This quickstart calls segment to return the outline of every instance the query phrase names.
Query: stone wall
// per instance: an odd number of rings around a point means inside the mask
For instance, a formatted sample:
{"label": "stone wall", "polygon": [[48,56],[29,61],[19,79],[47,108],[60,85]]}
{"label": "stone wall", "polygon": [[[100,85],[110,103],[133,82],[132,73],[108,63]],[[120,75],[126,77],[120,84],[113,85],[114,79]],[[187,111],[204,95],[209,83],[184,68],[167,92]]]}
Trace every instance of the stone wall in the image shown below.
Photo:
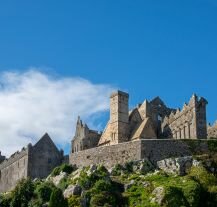
{"label": "stone wall", "polygon": [[128,142],[122,143],[115,145],[98,147],[91,149],[86,150],[75,153],[70,154],[70,158],[69,160],[70,164],[76,164],[78,167],[87,166],[91,164],[102,164],[108,167],[110,167],[115,164],[120,163],[124,163],[133,160],[137,160],[141,158],[141,142],[139,141],[135,141],[133,142]]}
{"label": "stone wall", "polygon": [[97,131],[89,129],[89,127],[85,124],[83,124],[79,116],[77,122],[76,126],[76,130],[75,135],[73,138],[71,148],[71,152],[77,152],[83,150],[89,149],[97,146],[101,135]]}
{"label": "stone wall", "polygon": [[0,165],[0,193],[12,190],[20,179],[29,177],[33,178],[43,178],[47,177],[54,168],[62,163],[64,159],[63,155],[63,151],[59,151],[47,133],[33,146],[30,144],[25,148],[22,149],[22,151],[14,153],[10,158],[3,161]]}
{"label": "stone wall", "polygon": [[139,140],[117,144],[118,145],[105,146],[99,147],[70,154],[70,164],[76,164],[78,167],[87,166],[91,164],[102,164],[109,168],[118,163],[122,164],[129,161],[135,160],[139,160],[144,158],[148,158],[154,163],[160,160],[171,157],[178,156],[186,156],[192,154],[192,150],[191,146],[193,141],[194,149],[194,153],[198,154],[208,152],[207,140],[187,140],[191,141],[191,145],[185,140],[181,140],[167,139],[163,140],[155,139],[148,139],[146,140]]}
{"label": "stone wall", "polygon": [[188,138],[194,139],[198,138],[199,139],[206,139],[207,137],[206,111],[206,107],[207,101],[203,98],[198,99],[197,95],[193,95],[190,100],[188,104],[184,104],[183,108],[180,112],[179,108],[176,112],[173,112],[168,116],[165,117],[161,125],[162,131],[164,137],[179,139],[190,139]]}
{"label": "stone wall", "polygon": [[35,178],[44,178],[48,176],[55,167],[60,165],[63,161],[64,160],[63,151],[59,151],[51,139],[48,134],[45,134],[32,148],[30,156],[29,168],[29,172],[28,176],[34,179]]}
{"label": "stone wall", "polygon": [[26,178],[28,174],[28,168],[29,152],[29,148],[22,148],[24,149],[20,152],[17,152],[14,154],[8,159],[1,163],[0,168],[0,192],[4,192],[12,189],[21,178]]}
{"label": "stone wall", "polygon": [[217,121],[211,126],[212,125],[208,125],[208,138],[217,138]]}

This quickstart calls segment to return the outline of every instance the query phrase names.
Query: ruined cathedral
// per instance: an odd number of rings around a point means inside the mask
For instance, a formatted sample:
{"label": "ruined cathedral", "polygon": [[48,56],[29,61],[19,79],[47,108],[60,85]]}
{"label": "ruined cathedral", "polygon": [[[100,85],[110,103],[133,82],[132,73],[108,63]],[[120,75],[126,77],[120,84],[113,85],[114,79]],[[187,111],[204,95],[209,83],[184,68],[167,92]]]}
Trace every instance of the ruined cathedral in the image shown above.
{"label": "ruined cathedral", "polygon": [[207,137],[217,137],[217,123],[212,126],[207,124],[206,115],[206,108],[207,102],[205,98],[198,98],[195,94],[191,97],[189,102],[183,106],[181,110],[168,107],[158,96],[150,101],[146,100],[129,111],[129,95],[121,91],[116,91],[110,95],[110,118],[103,132],[102,133],[91,129],[78,117],[75,134],[73,138],[69,157],[64,155],[63,151],[57,148],[47,133],[37,142],[34,146],[30,144],[21,150],[14,153],[8,158],[0,154],[0,193],[12,190],[20,179],[29,177],[33,178],[44,178],[48,176],[55,167],[63,163],[68,163],[80,167],[87,166],[91,164],[102,164],[108,167],[134,160],[139,160],[148,158],[153,164],[160,160],[173,156],[182,156],[191,155],[191,152],[185,140],[193,141],[195,148],[199,153],[208,151]]}
{"label": "ruined cathedral", "polygon": [[75,136],[72,141],[72,147],[71,149],[72,153],[96,147],[113,145],[125,142],[141,139],[207,139],[207,131],[206,108],[207,103],[206,99],[202,97],[200,98],[194,94],[187,105],[186,102],[181,110],[168,107],[159,97],[157,97],[150,101],[146,100],[141,104],[139,104],[131,110],[129,110],[129,94],[121,91],[118,91],[111,94],[110,99],[110,118],[102,134],[97,132],[97,131],[89,129],[87,125],[82,122],[79,116],[77,123]]}

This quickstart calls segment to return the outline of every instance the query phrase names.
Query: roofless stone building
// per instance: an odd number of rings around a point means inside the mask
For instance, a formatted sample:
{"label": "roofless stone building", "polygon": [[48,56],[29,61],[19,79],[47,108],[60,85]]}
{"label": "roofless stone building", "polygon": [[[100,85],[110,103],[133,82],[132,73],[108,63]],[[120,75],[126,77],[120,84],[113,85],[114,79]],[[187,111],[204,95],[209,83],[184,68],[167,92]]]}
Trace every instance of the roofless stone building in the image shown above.
{"label": "roofless stone building", "polygon": [[13,189],[16,184],[21,178],[25,178],[29,177],[33,178],[46,178],[53,169],[53,168],[61,164],[63,160],[63,151],[59,151],[47,133],[33,146],[30,144],[25,148],[24,148],[19,152],[14,153],[9,159],[5,159],[1,162],[0,167],[0,192],[4,192]]}
{"label": "roofless stone building", "polygon": [[107,146],[140,139],[160,139],[164,138],[179,139],[207,139],[206,105],[208,103],[205,98],[199,98],[194,94],[191,98],[188,104],[184,104],[182,110],[167,107],[163,101],[158,97],[157,97],[150,101],[146,100],[130,111],[128,102],[129,96],[126,92],[118,91],[111,94],[110,99],[110,118],[102,134],[98,134],[97,131],[90,130],[86,124],[83,125],[79,116],[76,129],[76,134],[72,142],[72,152],[76,152],[87,149],[99,146]]}
{"label": "roofless stone building", "polygon": [[102,163],[108,166],[112,166],[114,164],[132,160],[133,159],[140,159],[147,157],[154,161],[168,156],[169,155],[183,155],[190,154],[189,150],[182,143],[180,140],[190,139],[195,140],[207,140],[206,104],[208,103],[204,97],[199,98],[194,93],[187,105],[186,102],[181,110],[168,107],[159,97],[157,97],[150,101],[146,100],[141,104],[129,111],[129,94],[121,91],[116,91],[110,95],[110,118],[102,134],[99,134],[95,131],[90,134],[87,125],[81,126],[80,116],[77,123],[75,139],[73,139],[70,157],[70,163],[75,164],[79,166],[83,166],[91,164]]}

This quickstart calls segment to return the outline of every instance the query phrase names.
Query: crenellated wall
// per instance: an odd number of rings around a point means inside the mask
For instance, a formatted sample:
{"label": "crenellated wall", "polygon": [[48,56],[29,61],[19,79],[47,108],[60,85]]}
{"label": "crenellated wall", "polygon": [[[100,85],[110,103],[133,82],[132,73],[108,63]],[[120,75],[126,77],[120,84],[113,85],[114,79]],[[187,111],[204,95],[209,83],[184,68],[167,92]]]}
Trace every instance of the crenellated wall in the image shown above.
{"label": "crenellated wall", "polygon": [[11,190],[17,182],[19,180],[22,178],[27,177],[29,168],[28,169],[29,154],[31,150],[31,146],[29,144],[27,148],[23,148],[22,151],[14,153],[11,157],[0,164],[0,192]]}
{"label": "crenellated wall", "polygon": [[207,137],[206,111],[206,107],[207,101],[203,98],[198,99],[197,95],[193,95],[190,100],[188,104],[184,104],[184,105],[181,111],[179,109],[175,112],[173,112],[168,116],[165,117],[161,125],[161,129],[164,136],[166,137],[178,139],[188,139],[190,138],[195,139],[197,138],[202,139],[206,139]]}

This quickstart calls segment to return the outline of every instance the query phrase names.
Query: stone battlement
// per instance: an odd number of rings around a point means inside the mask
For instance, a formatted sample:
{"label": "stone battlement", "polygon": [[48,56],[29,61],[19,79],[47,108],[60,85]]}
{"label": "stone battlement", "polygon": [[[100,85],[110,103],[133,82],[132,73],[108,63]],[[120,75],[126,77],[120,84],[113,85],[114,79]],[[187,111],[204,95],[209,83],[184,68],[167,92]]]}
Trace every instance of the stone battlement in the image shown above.
{"label": "stone battlement", "polygon": [[[203,97],[199,98],[195,95],[193,95],[190,100],[188,104],[184,103],[182,110],[178,109],[176,111],[172,111],[170,115],[169,116],[165,116],[164,120],[163,121],[162,126],[165,126],[166,124],[170,124],[172,123],[183,116],[184,115],[185,115],[196,107],[194,106],[204,102],[205,103],[207,104],[207,102]],[[183,122],[185,121],[184,119]]]}
{"label": "stone battlement", "polygon": [[31,144],[30,144],[26,147],[22,148],[22,150],[20,151],[18,151],[13,154],[7,159],[4,160],[0,165],[0,170],[1,170],[9,166],[15,162],[19,160],[23,157],[29,154],[29,151],[31,147]]}

